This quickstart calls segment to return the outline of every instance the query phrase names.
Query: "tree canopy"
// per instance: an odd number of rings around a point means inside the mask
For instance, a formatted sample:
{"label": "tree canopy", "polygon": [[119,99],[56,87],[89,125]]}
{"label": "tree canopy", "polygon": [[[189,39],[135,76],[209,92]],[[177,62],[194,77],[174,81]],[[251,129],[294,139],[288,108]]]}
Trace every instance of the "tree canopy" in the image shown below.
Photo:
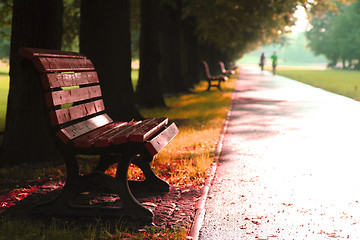
{"label": "tree canopy", "polygon": [[280,35],[289,32],[291,26],[295,24],[296,20],[294,13],[298,5],[302,5],[308,11],[319,11],[322,9],[333,8],[334,2],[330,0],[319,1],[303,0],[299,1],[289,0],[277,0],[269,1],[255,0],[251,1],[243,0],[199,0],[195,1],[187,0],[183,0],[188,3],[183,16],[196,16],[196,21],[197,31],[201,40],[213,44],[222,51],[234,58],[238,58],[243,54],[251,50],[258,45],[278,41]]}
{"label": "tree canopy", "polygon": [[[269,1],[255,0],[251,1],[245,0],[182,0],[182,19],[192,17],[196,19],[196,33],[199,39],[203,42],[213,45],[222,52],[228,55],[232,58],[238,58],[260,44],[278,41],[280,35],[289,31],[289,27],[296,23],[293,14],[299,4],[305,7],[307,11],[317,12],[324,9],[334,9],[336,0],[320,0],[316,1],[310,0],[275,0]],[[63,49],[68,50],[78,50],[78,43],[80,11],[80,0],[64,0],[63,39]],[[133,46],[132,47],[134,55],[138,56],[139,27],[140,21],[139,17],[140,7],[139,0],[133,0],[131,9],[132,13],[131,26]],[[10,27],[11,23],[12,0],[0,0],[0,35],[5,35],[9,33],[6,29]],[[174,6],[175,0],[162,0],[161,3]]]}
{"label": "tree canopy", "polygon": [[325,14],[320,16],[314,16],[310,22],[312,29],[306,33],[309,41],[309,47],[317,54],[323,54],[330,61],[330,65],[335,66],[340,58],[345,66],[345,61],[348,61],[350,66],[354,60],[360,61],[360,50],[358,47],[360,44],[360,1],[356,1],[351,3],[338,3],[338,8],[333,10],[332,9]]}

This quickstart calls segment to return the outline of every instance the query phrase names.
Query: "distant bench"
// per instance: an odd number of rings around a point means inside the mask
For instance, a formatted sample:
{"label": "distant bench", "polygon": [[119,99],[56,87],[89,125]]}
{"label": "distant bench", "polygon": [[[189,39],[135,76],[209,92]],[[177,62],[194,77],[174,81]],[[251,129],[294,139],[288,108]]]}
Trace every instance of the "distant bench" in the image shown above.
{"label": "distant bench", "polygon": [[[211,87],[217,87],[220,91],[221,89],[221,88],[220,84],[228,79],[229,78],[223,75],[213,76],[211,76],[210,71],[208,65],[206,61],[202,61],[202,64],[204,69],[205,77],[208,82],[208,86],[207,90],[210,90]],[[215,81],[215,85],[214,83]]]}
{"label": "distant bench", "polygon": [[217,62],[219,63],[221,70],[221,72],[228,77],[233,74],[235,74],[235,71],[230,69],[227,70],[225,67],[225,66],[224,62],[220,61]]}
{"label": "distant bench", "polygon": [[[142,121],[114,122],[106,113],[103,101],[97,73],[91,61],[79,53],[27,48],[20,48],[19,53],[25,57],[24,61],[32,61],[41,80],[44,94],[44,102],[49,112],[50,121],[49,125],[55,130],[53,136],[56,144],[65,161],[67,172],[66,183],[60,195],[52,201],[38,205],[34,210],[37,214],[44,215],[66,216],[113,217],[127,216],[133,219],[152,221],[153,215],[152,211],[141,204],[136,200],[130,190],[129,185],[142,185],[155,191],[169,191],[169,184],[156,176],[150,167],[150,163],[158,152],[169,143],[178,132],[175,123],[168,124],[168,118],[158,117]],[[108,207],[78,204],[75,200],[78,196],[94,189],[97,191],[106,190],[119,196],[123,207]],[[101,156],[97,166],[91,173],[84,175],[79,174],[79,166],[76,158],[77,154],[99,155]],[[142,181],[128,181],[128,170],[131,163],[137,165],[143,172],[146,179]],[[104,173],[113,163],[118,163],[116,177],[109,176]]]}

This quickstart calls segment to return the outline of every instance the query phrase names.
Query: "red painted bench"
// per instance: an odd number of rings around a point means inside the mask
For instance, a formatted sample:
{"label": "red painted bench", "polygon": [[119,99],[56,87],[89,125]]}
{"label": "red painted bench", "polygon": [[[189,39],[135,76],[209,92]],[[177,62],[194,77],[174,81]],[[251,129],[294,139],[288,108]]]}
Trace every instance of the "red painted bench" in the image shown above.
{"label": "red painted bench", "polygon": [[220,61],[217,62],[219,63],[221,70],[221,72],[225,75],[229,77],[230,75],[235,74],[235,71],[233,70],[229,70],[231,69],[227,70],[225,67],[225,66],[224,62]]}
{"label": "red painted bench", "polygon": [[[169,191],[169,184],[156,176],[150,167],[150,163],[158,152],[169,143],[178,132],[175,123],[168,124],[168,119],[163,117],[148,119],[143,121],[115,122],[106,114],[97,73],[93,65],[89,59],[79,53],[27,48],[20,48],[19,53],[24,57],[24,61],[31,60],[41,80],[44,96],[44,101],[49,112],[49,124],[54,131],[54,140],[65,161],[67,172],[66,183],[60,195],[52,201],[40,204],[34,208],[34,212],[41,215],[69,216],[114,217],[126,216],[135,219],[151,221],[153,217],[152,211],[141,204],[135,199],[131,191],[131,185],[141,186],[159,191]],[[79,205],[74,199],[94,188],[100,188],[118,195],[121,201],[122,207],[110,208],[88,205]],[[84,175],[79,174],[79,166],[76,158],[77,154],[100,155],[98,165],[91,173]],[[145,181],[128,181],[128,170],[131,163],[137,165],[144,173]],[[104,173],[113,163],[118,163],[116,177],[109,176]]]}
{"label": "red painted bench", "polygon": [[[207,90],[210,90],[211,87],[217,87],[220,91],[221,89],[221,85],[220,87],[221,82],[226,81],[228,78],[226,76],[222,75],[215,76],[211,76],[210,71],[208,65],[206,61],[202,61],[203,69],[204,69],[205,77],[208,82],[208,86]],[[213,82],[218,82],[214,84]]]}

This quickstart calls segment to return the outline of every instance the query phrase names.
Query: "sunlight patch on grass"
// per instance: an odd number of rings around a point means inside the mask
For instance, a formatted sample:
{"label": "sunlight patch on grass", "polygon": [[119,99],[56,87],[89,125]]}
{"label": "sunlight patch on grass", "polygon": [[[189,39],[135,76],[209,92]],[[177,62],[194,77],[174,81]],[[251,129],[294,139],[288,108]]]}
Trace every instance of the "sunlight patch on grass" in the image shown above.
{"label": "sunlight patch on grass", "polygon": [[169,117],[170,121],[175,121],[179,129],[179,133],[155,158],[152,164],[155,172],[162,178],[168,181],[173,185],[180,186],[190,185],[195,186],[201,186],[204,182],[208,170],[214,160],[214,155],[217,143],[230,105],[232,92],[236,83],[235,79],[231,79],[223,84],[223,92],[216,89],[209,91],[205,91],[207,87],[207,83],[203,82],[196,87],[192,93],[184,94],[180,96],[169,97],[165,100],[168,108],[146,109],[141,110],[142,114],[146,117],[164,116]]}

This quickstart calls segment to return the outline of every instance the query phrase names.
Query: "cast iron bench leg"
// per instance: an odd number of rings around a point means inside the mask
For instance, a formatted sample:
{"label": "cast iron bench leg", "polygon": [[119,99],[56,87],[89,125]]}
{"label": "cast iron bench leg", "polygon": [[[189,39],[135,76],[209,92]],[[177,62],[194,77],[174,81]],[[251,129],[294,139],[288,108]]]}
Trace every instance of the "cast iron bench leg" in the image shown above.
{"label": "cast iron bench leg", "polygon": [[220,90],[222,90],[220,85],[221,83],[220,79],[217,86],[217,88]]}
{"label": "cast iron bench leg", "polygon": [[[108,217],[116,217],[127,216],[134,220],[152,221],[153,215],[152,211],[139,203],[134,197],[130,191],[128,184],[127,176],[129,164],[131,163],[131,155],[125,156],[118,163],[117,175],[115,178],[105,174],[100,171],[95,171],[89,174],[81,176],[72,167],[77,164],[75,156],[68,154],[66,160],[69,173],[66,183],[61,193],[55,198],[49,201],[38,204],[33,210],[34,214],[49,216],[80,216],[99,217],[103,216]],[[115,194],[119,196],[122,203],[121,207],[112,208],[93,206],[87,204],[79,203],[76,199],[80,194],[89,190],[89,188],[93,189],[102,188],[106,188]]]}
{"label": "cast iron bench leg", "polygon": [[154,191],[167,192],[168,192],[170,188],[169,183],[159,178],[153,171],[150,165],[150,163],[153,159],[152,155],[145,154],[140,156],[135,157],[132,161],[132,163],[138,166],[143,172],[145,177],[145,181],[129,181],[130,188],[138,188],[145,187]]}
{"label": "cast iron bench leg", "polygon": [[210,80],[209,82],[208,80],[208,86],[207,91],[209,91],[212,85]]}

